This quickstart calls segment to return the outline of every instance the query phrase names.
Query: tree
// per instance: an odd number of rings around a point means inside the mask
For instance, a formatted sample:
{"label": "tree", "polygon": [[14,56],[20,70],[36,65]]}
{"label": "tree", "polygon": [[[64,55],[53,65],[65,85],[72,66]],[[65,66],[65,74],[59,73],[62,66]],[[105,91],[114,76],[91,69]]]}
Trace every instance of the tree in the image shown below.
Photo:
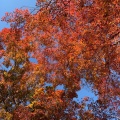
{"label": "tree", "polygon": [[[120,74],[119,76],[120,64],[120,51],[119,47],[115,41],[118,37],[120,33],[119,26],[120,22],[119,13],[120,8],[118,0],[76,0],[78,1],[72,0],[49,0],[45,1],[37,0],[36,7],[31,13],[28,9],[22,10],[17,9],[12,13],[7,13],[2,19],[10,24],[10,28],[4,28],[0,33],[0,46],[1,50],[0,55],[3,60],[1,71],[0,92],[0,101],[1,119],[26,120],[24,119],[33,120],[97,120],[105,120],[115,118],[119,118],[120,92],[119,84]],[[83,77],[85,79],[86,83],[90,85],[94,93],[98,96],[98,100],[94,102],[94,101],[87,97],[83,98],[83,101],[78,102],[73,99],[78,97],[76,91],[81,90]],[[63,89],[58,89],[58,86],[63,86]],[[34,59],[33,61],[29,60],[32,58]]]}

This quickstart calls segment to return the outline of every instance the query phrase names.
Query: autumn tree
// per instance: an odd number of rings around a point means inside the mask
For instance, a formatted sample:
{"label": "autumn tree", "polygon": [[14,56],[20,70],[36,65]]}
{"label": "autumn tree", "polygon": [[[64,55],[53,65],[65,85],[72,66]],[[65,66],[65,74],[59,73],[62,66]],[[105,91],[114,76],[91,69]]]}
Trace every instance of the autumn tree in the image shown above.
{"label": "autumn tree", "polygon": [[[43,0],[37,0],[35,9],[31,11],[27,10],[17,9],[12,13],[6,13],[2,20],[10,24],[10,28],[4,28],[0,33],[0,55],[3,62],[1,63],[0,98],[0,115],[1,119],[25,120],[106,120],[114,118],[119,119],[120,109],[119,110],[120,102],[120,87],[119,89],[120,81],[120,49],[118,43],[119,43],[120,27],[120,5],[118,0]],[[76,92],[82,89],[83,78],[85,83],[89,85],[97,97],[98,95],[98,100],[94,101],[86,96],[84,99],[78,102],[73,99],[78,97]],[[61,89],[58,88],[62,85]]]}

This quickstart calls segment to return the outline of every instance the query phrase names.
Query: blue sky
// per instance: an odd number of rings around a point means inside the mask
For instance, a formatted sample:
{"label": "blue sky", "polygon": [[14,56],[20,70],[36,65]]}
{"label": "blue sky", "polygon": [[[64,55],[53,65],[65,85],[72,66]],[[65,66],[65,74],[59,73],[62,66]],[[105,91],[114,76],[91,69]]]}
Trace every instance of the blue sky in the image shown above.
{"label": "blue sky", "polygon": [[[0,3],[0,18],[2,18],[4,16],[6,12],[11,12],[15,10],[17,8],[25,7],[26,6],[30,7],[34,7],[36,2],[36,0],[1,0]],[[78,94],[79,99],[83,98],[84,96],[88,96],[95,99],[96,101],[97,97],[95,97],[94,93],[90,92],[91,91],[88,87],[86,90],[86,87],[81,90],[82,91],[77,92]],[[0,30],[4,28],[4,27],[8,27],[9,25],[7,23],[0,21]]]}

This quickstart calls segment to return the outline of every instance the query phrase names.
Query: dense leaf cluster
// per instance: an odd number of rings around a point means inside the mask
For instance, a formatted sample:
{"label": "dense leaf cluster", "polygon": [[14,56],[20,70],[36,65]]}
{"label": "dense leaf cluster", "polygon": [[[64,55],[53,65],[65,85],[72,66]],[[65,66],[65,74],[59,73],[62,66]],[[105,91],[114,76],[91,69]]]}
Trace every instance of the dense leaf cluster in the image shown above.
{"label": "dense leaf cluster", "polygon": [[[120,4],[118,0],[37,0],[36,7],[33,11],[17,9],[12,13],[6,13],[2,20],[10,24],[10,28],[4,28],[0,33],[0,55],[2,63],[1,62],[0,79],[0,119],[9,120],[112,120],[112,118],[120,119],[120,72],[120,49],[119,45],[120,29]],[[90,85],[92,90],[98,98],[97,102],[87,96],[78,102],[74,99],[78,97],[76,92],[82,89],[83,78],[85,83]]]}

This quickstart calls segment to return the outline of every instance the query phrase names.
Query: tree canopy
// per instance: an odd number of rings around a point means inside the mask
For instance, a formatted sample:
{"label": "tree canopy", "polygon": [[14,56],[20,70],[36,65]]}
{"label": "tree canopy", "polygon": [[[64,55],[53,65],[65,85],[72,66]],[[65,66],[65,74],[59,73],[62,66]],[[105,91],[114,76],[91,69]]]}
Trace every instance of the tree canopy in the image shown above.
{"label": "tree canopy", "polygon": [[[112,120],[113,118],[120,119],[120,53],[120,48],[119,44],[120,40],[120,0],[36,0],[36,7],[31,11],[28,9],[17,9],[11,13],[6,13],[2,20],[10,24],[10,28],[5,28],[0,31],[0,57],[2,60],[0,71],[0,119],[9,120]],[[77,92],[86,84],[90,85],[92,91],[99,98],[95,101],[87,96],[78,102],[73,99],[78,97]],[[58,86],[63,86],[63,89],[58,89]],[[83,78],[85,83],[83,85]]]}

